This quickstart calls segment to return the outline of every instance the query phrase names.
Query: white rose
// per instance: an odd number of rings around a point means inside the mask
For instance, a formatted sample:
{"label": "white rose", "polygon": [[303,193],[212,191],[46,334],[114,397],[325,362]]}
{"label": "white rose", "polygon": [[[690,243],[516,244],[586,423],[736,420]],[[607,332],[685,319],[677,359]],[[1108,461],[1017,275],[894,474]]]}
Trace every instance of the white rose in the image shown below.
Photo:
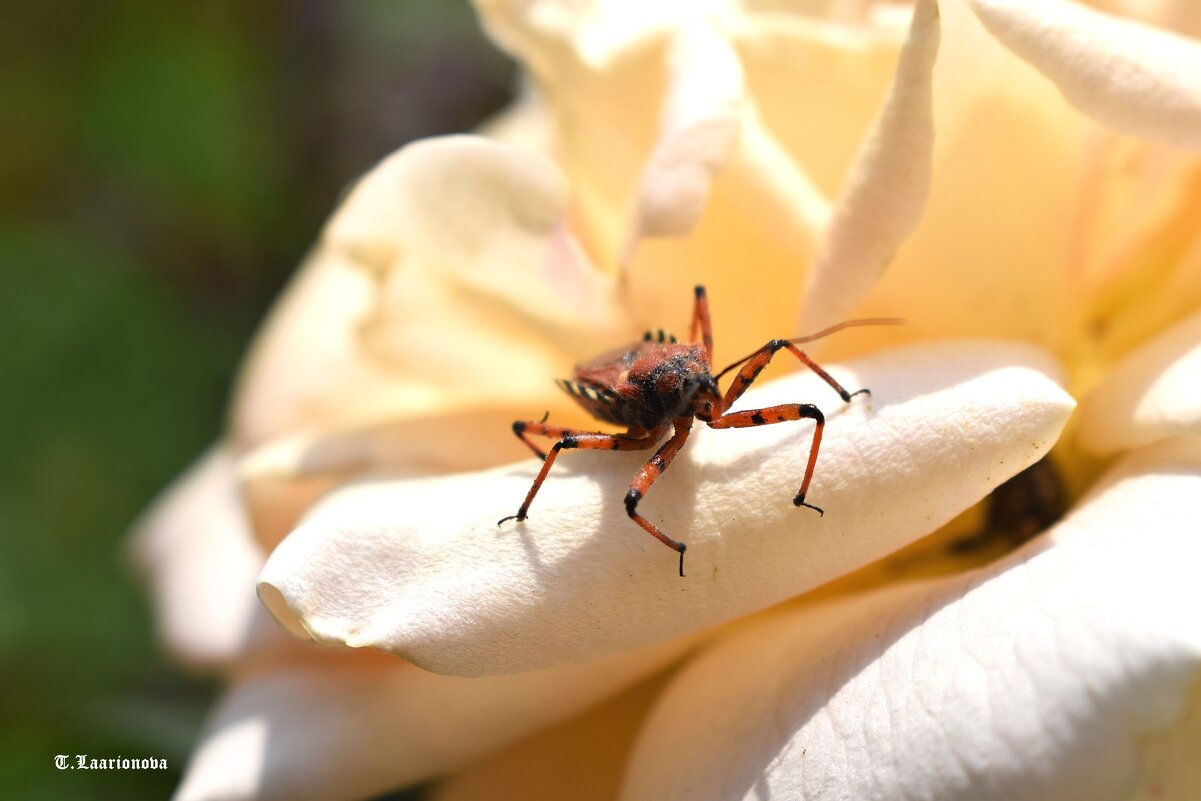
{"label": "white rose", "polygon": [[[223,669],[231,683],[200,740],[178,798],[358,798],[444,775],[434,798],[1163,798],[1201,796],[1199,556],[1191,499],[1201,490],[1201,142],[1201,16],[1186,3],[1118,3],[1102,12],[1062,1],[920,0],[912,14],[887,3],[835,3],[827,15],[778,12],[768,3],[480,2],[483,25],[526,66],[532,89],[488,134],[417,142],[389,158],[355,186],[253,346],[234,402],[228,435],[145,519],[134,545],[154,585],[165,642],[184,660]],[[812,401],[829,414],[810,497],[825,517],[789,503],[805,467],[810,424],[695,433],[638,509],[687,546],[687,578],[676,576],[676,556],[629,521],[621,497],[646,454],[566,453],[554,467],[525,522],[498,529],[495,520],[516,510],[536,471],[509,424],[548,413],[555,424],[595,427],[551,379],[648,328],[685,328],[693,284],[709,286],[719,363],[847,315],[904,315],[906,327],[849,330],[823,344],[821,358],[841,383],[873,392],[846,405],[810,372],[755,385],[738,407]],[[946,544],[980,527],[980,499],[1049,452],[1072,507],[1058,524],[1015,551],[953,555]],[[255,578],[262,601],[288,630],[333,649],[285,637],[254,599]]]}

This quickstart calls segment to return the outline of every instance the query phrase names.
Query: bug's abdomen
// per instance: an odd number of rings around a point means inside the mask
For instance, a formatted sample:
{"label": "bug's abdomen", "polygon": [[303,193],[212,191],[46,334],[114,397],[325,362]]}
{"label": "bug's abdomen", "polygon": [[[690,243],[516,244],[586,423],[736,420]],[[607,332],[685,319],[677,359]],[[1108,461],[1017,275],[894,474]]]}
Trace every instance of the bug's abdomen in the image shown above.
{"label": "bug's abdomen", "polygon": [[620,412],[622,404],[620,399],[615,392],[605,387],[600,387],[575,381],[559,379],[555,383],[591,415],[603,421],[619,425],[628,425]]}

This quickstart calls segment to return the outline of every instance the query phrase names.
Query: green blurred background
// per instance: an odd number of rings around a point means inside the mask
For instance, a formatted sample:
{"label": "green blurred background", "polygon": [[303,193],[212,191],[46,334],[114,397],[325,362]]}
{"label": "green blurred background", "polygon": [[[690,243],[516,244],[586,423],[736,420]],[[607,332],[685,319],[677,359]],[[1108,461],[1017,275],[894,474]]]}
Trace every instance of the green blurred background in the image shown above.
{"label": "green blurred background", "polygon": [[[145,598],[121,561],[125,529],[151,498],[219,434],[226,398],[241,353],[269,304],[311,242],[345,185],[389,151],[416,137],[469,129],[509,100],[514,68],[484,40],[466,0],[376,0],[351,2],[70,3],[51,1],[8,9],[0,33],[0,210],[0,545],[0,799],[163,798],[172,790],[219,681],[183,673],[157,652]],[[54,754],[168,758],[170,771],[58,771]]]}

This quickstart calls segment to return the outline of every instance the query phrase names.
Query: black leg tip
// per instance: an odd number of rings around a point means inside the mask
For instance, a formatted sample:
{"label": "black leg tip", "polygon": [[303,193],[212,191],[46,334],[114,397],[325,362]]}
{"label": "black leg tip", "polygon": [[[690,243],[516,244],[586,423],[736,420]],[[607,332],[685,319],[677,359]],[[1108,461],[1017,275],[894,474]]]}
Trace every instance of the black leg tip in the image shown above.
{"label": "black leg tip", "polygon": [[679,563],[679,577],[685,577],[683,569],[684,554],[687,548],[687,546],[683,543],[677,543],[677,549],[680,556]]}
{"label": "black leg tip", "polygon": [[631,488],[627,494],[625,500],[625,504],[628,515],[632,518],[635,516],[637,504],[643,496],[639,490]]}
{"label": "black leg tip", "polygon": [[818,512],[820,517],[824,517],[824,510],[818,506],[806,503],[803,496],[798,494],[794,499],[794,505],[798,507],[804,506]]}
{"label": "black leg tip", "polygon": [[866,395],[870,397],[871,393],[870,389],[865,388],[855,391],[849,395],[848,401],[849,403],[849,399],[861,394]]}
{"label": "black leg tip", "polygon": [[695,285],[694,291],[696,298],[700,298],[705,296],[706,292],[704,285]]}
{"label": "black leg tip", "polygon": [[497,523],[498,527],[504,523],[510,520],[516,520],[519,522],[525,521],[526,517],[520,513],[513,515],[507,516],[501,519]]}

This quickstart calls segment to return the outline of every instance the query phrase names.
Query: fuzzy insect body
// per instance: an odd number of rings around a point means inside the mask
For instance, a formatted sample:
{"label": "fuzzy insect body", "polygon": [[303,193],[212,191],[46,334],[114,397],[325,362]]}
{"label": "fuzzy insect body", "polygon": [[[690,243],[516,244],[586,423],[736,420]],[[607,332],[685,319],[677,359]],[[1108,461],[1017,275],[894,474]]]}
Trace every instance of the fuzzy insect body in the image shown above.
{"label": "fuzzy insect body", "polygon": [[[679,574],[684,577],[683,558],[687,545],[670,538],[636,510],[639,502],[681,449],[696,418],[715,429],[742,428],[811,418],[815,426],[803,480],[793,502],[824,514],[822,509],[805,501],[814,470],[825,422],[823,413],[813,404],[797,403],[736,412],[729,411],[777,352],[786,348],[834,389],[845,403],[858,394],[869,394],[867,388],[849,392],[796,346],[854,325],[899,323],[893,319],[849,320],[804,338],[774,340],[713,375],[713,337],[706,293],[702,286],[696,286],[690,343],[680,343],[665,331],[647,332],[642,341],[607,354],[576,368],[572,380],[558,380],[558,385],[595,418],[627,429],[621,435],[552,426],[543,421],[518,421],[513,424],[514,433],[544,462],[517,514],[501,519],[498,525],[512,519],[522,521],[561,449],[649,450],[670,436],[633,479],[624,502],[628,514],[635,523],[679,554]],[[541,452],[527,437],[532,434],[557,440],[548,453]],[[718,380],[733,369],[739,369],[724,395],[719,388]]]}
{"label": "fuzzy insect body", "polygon": [[699,345],[649,340],[601,357],[588,364],[577,367],[572,380],[558,382],[582,407],[595,417],[610,423],[649,430],[691,413],[692,404],[698,392],[704,390],[716,397],[717,387],[710,375],[703,348]]}

